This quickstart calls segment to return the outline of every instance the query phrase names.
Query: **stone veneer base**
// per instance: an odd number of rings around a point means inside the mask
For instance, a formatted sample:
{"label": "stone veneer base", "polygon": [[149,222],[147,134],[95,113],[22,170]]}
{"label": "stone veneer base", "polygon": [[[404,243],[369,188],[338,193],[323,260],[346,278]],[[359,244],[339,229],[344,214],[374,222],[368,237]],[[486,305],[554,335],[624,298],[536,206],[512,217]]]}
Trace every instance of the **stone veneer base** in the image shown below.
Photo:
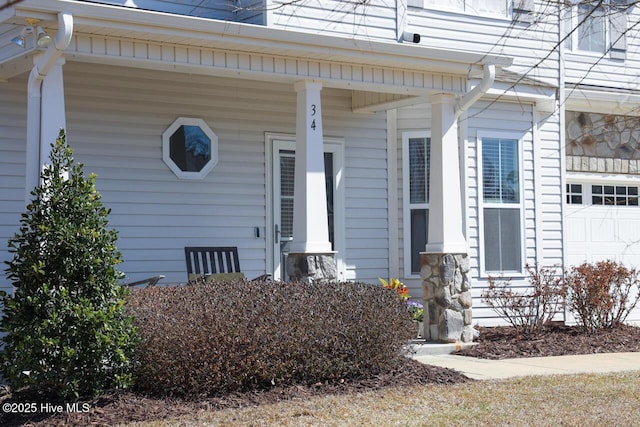
{"label": "stone veneer base", "polygon": [[455,342],[472,342],[474,335],[474,330],[472,326],[472,296],[470,291],[471,285],[469,278],[470,265],[468,254],[428,253],[421,253],[421,276],[423,287],[423,296],[425,304],[425,311],[424,316],[426,341],[430,341],[450,343]]}
{"label": "stone veneer base", "polygon": [[309,253],[289,253],[287,257],[286,266],[286,270],[289,280],[309,282],[330,281],[335,281],[337,278],[337,269],[334,253],[313,254]]}

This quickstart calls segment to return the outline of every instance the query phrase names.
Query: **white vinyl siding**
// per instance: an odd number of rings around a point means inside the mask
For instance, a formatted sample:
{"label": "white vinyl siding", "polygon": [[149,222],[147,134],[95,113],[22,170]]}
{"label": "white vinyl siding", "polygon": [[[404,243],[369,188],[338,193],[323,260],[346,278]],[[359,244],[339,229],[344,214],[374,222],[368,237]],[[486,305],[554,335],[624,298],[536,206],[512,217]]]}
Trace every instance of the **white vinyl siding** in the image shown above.
{"label": "white vinyl siding", "polygon": [[11,291],[13,286],[6,277],[4,262],[10,260],[13,255],[8,252],[7,241],[18,232],[20,217],[25,209],[25,157],[26,123],[27,75],[23,75],[5,83],[0,83],[0,150],[0,266],[0,290]]}
{"label": "white vinyl siding", "polygon": [[[565,66],[566,84],[579,84],[588,87],[594,87],[637,90],[637,72],[632,71],[640,68],[640,40],[635,23],[640,22],[640,9],[636,6],[626,6],[613,1],[619,5],[612,7],[608,7],[604,12],[604,21],[605,41],[604,48],[597,51],[586,50],[578,45],[579,34],[586,32],[586,28],[575,31],[566,44]],[[565,35],[575,28],[578,19],[577,6],[566,9],[564,28]],[[597,101],[591,100],[588,104],[597,109]]]}
{"label": "white vinyl siding", "polygon": [[[120,267],[132,281],[153,274],[166,274],[166,282],[183,282],[186,278],[183,246],[238,246],[242,271],[250,278],[266,271],[266,244],[264,236],[255,238],[255,227],[266,231],[265,132],[295,134],[296,95],[292,85],[191,75],[187,80],[182,74],[67,62],[64,69],[69,139],[78,160],[85,162],[85,171],[97,173],[96,185],[111,210],[110,224],[120,232],[119,245],[125,261]],[[388,248],[386,178],[386,126],[384,114],[360,115],[351,113],[351,92],[327,88],[322,91],[324,132],[328,136],[339,136],[345,140],[345,188],[346,220],[345,229],[347,278],[373,282],[388,275]],[[203,118],[219,138],[219,163],[203,180],[187,182],[178,179],[162,161],[161,134],[179,116]]]}
{"label": "white vinyl siding", "polygon": [[406,275],[418,276],[420,271],[420,253],[424,252],[427,241],[428,230],[429,206],[430,138],[428,132],[410,132],[402,134],[403,184],[403,216],[408,222],[405,227],[404,244],[404,251],[405,255],[404,270]]}
{"label": "white vinyl siding", "polygon": [[295,2],[276,0],[269,0],[267,4],[268,15],[267,22],[268,27],[281,28],[294,31],[301,31],[342,36],[349,39],[355,38],[394,41],[398,41],[397,26],[397,6],[396,1],[374,0],[363,2],[355,2],[340,0],[320,0],[300,2]]}
{"label": "white vinyl siding", "polygon": [[[408,7],[407,26],[413,32],[421,34],[428,45],[446,49],[480,52],[489,52],[493,54],[505,55],[514,58],[513,65],[509,67],[509,71],[523,74],[552,85],[558,85],[559,57],[555,48],[559,38],[555,8],[551,8],[546,4],[537,6],[544,11],[544,18],[527,25],[515,24],[509,19],[499,19],[479,13],[458,13],[440,8],[424,8]],[[431,0],[436,4],[439,0]]]}

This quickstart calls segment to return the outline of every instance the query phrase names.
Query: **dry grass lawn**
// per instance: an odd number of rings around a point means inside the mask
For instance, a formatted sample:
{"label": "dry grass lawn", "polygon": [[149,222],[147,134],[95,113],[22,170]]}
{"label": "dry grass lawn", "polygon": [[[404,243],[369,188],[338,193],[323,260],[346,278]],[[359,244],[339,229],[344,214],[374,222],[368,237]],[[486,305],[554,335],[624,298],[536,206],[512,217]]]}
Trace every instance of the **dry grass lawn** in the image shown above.
{"label": "dry grass lawn", "polygon": [[227,426],[466,426],[637,426],[640,419],[640,372],[626,373],[528,377],[498,381],[481,381],[451,386],[419,386],[388,389],[381,391],[339,396],[325,396],[242,409],[202,412],[190,417],[130,425],[159,427],[204,425]]}

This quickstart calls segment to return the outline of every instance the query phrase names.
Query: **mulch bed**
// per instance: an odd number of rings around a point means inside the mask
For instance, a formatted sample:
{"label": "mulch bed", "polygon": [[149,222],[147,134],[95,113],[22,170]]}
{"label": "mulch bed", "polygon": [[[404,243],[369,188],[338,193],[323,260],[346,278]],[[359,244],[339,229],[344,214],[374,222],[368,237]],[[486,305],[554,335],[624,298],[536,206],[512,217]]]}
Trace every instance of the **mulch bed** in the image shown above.
{"label": "mulch bed", "polygon": [[528,336],[524,336],[511,327],[479,327],[480,335],[477,345],[457,352],[458,355],[469,356],[488,359],[498,359],[553,356],[583,354],[627,352],[640,352],[640,327],[621,325],[612,329],[602,329],[590,334],[584,333],[583,329],[576,326],[550,325]]}
{"label": "mulch bed", "polygon": [[[435,384],[452,384],[470,381],[466,376],[454,370],[425,365],[411,359],[403,358],[394,371],[385,373],[371,378],[347,379],[332,383],[319,383],[311,385],[280,385],[270,389],[243,393],[234,393],[217,397],[192,399],[162,398],[145,396],[129,392],[113,392],[82,403],[87,403],[88,412],[66,412],[54,414],[46,414],[40,413],[24,415],[0,413],[0,426],[30,425],[47,426],[78,425],[111,425],[130,422],[156,420],[196,414],[204,411],[253,406],[287,400],[306,399],[313,396],[332,394],[349,394],[382,389],[387,387]],[[66,406],[63,402],[53,402],[49,399],[24,393],[12,393],[0,398],[0,404],[13,403],[37,402],[38,409],[41,403]]]}
{"label": "mulch bed", "polygon": [[[310,385],[280,385],[270,389],[208,398],[186,399],[149,397],[129,392],[112,392],[82,403],[87,403],[88,412],[39,413],[22,415],[0,412],[0,426],[30,425],[47,426],[76,425],[111,425],[130,422],[155,420],[196,414],[204,411],[253,406],[287,400],[306,399],[310,397],[329,394],[348,394],[381,389],[388,387],[434,384],[453,384],[472,381],[457,371],[422,364],[411,359],[404,359],[394,371],[368,378],[348,379],[333,383],[321,383]],[[490,359],[498,359],[612,352],[640,352],[640,328],[628,326],[586,334],[577,327],[554,325],[545,328],[529,336],[523,336],[510,327],[481,327],[478,345],[461,351],[455,354]],[[41,403],[66,404],[26,393],[4,393],[0,392],[0,404],[36,402],[39,409]]]}

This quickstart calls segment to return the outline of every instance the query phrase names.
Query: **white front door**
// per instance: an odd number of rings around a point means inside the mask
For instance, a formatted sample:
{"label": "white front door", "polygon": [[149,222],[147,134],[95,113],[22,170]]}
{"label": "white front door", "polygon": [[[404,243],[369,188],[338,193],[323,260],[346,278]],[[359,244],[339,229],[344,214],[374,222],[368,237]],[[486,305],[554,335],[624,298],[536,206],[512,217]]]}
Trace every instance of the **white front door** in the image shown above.
{"label": "white front door", "polygon": [[[272,244],[273,266],[273,279],[278,280],[286,280],[286,260],[290,244],[293,238],[293,201],[294,197],[295,143],[294,137],[280,136],[268,136],[268,142],[272,149],[272,228],[269,235]],[[339,280],[343,279],[344,265],[343,261],[344,251],[344,191],[342,182],[343,178],[343,143],[339,140],[325,140],[324,146],[325,177],[327,188],[327,219],[329,227],[329,239],[332,244],[332,249],[337,252],[336,259]]]}

